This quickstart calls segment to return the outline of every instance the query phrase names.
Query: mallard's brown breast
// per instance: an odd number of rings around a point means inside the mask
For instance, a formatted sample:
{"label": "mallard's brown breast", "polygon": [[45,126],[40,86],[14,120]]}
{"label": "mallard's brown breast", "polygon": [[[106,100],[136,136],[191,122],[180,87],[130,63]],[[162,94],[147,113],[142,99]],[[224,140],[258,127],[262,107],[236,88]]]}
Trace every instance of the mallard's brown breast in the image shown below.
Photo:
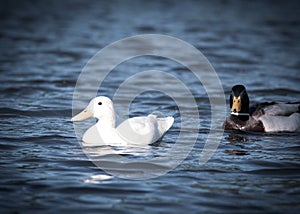
{"label": "mallard's brown breast", "polygon": [[265,130],[263,124],[260,120],[257,120],[250,116],[248,120],[244,121],[240,120],[237,116],[231,115],[225,120],[224,126],[225,130],[238,130],[247,131],[260,132],[264,132]]}

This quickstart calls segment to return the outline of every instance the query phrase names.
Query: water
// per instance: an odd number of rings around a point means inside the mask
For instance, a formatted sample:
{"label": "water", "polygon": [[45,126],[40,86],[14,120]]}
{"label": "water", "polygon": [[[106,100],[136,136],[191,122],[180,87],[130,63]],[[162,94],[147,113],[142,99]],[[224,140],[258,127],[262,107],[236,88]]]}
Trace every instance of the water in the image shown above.
{"label": "water", "polygon": [[[252,102],[273,101],[300,101],[299,88],[300,48],[298,40],[300,34],[299,3],[291,1],[284,3],[277,1],[255,1],[239,3],[231,1],[195,1],[181,2],[167,1],[131,2],[68,1],[64,2],[52,1],[41,2],[33,1],[20,2],[12,1],[1,1],[1,28],[0,32],[1,62],[0,94],[1,98],[0,160],[1,168],[0,185],[1,197],[1,212],[58,212],[69,211],[105,213],[180,212],[238,213],[245,212],[295,212],[300,210],[300,147],[299,134],[265,134],[225,132],[217,151],[205,165],[199,165],[199,156],[209,131],[210,121],[210,108],[207,96],[203,88],[186,70],[175,63],[164,59],[147,57],[125,63],[116,68],[114,75],[109,76],[101,89],[101,95],[112,96],[119,84],[127,77],[139,71],[154,69],[163,70],[179,77],[188,84],[197,101],[202,121],[197,142],[187,158],[177,167],[163,176],[143,181],[120,179],[96,167],[86,156],[75,135],[73,125],[68,121],[72,115],[72,97],[77,78],[87,61],[99,50],[110,43],[128,36],[147,33],[167,34],[185,40],[201,50],[210,61],[217,72],[227,96],[232,85],[242,83],[246,85]],[[163,155],[176,141],[180,127],[180,118],[172,100],[160,93],[146,92],[137,97],[130,110],[130,116],[137,116],[155,111],[176,116],[175,124],[158,146],[151,146],[138,150],[134,148],[114,148],[134,161]],[[184,142],[188,142],[193,129],[185,133]],[[107,163],[116,163],[107,156]],[[97,151],[105,152],[105,148],[99,147]],[[119,104],[119,112],[125,109]]]}

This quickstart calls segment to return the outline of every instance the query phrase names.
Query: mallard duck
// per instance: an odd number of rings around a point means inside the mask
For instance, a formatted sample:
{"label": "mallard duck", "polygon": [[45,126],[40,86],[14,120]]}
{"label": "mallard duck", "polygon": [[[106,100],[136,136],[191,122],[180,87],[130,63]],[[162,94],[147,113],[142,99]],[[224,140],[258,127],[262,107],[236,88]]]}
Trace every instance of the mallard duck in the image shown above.
{"label": "mallard duck", "polygon": [[84,145],[146,145],[151,144],[159,140],[170,128],[174,122],[174,118],[172,117],[159,118],[155,115],[151,114],[147,116],[130,118],[126,120],[116,127],[115,123],[115,113],[112,100],[107,97],[103,96],[99,96],[91,100],[87,107],[81,112],[73,117],[71,120],[73,122],[84,120],[93,117],[98,119],[97,123],[88,129],[84,134],[82,139]]}
{"label": "mallard duck", "polygon": [[290,103],[283,103],[267,102],[256,105],[255,107],[249,108],[249,98],[246,89],[243,85],[236,85],[232,87],[229,101],[231,114],[226,120],[223,127],[227,130],[237,130],[259,132],[300,132],[300,102]]}

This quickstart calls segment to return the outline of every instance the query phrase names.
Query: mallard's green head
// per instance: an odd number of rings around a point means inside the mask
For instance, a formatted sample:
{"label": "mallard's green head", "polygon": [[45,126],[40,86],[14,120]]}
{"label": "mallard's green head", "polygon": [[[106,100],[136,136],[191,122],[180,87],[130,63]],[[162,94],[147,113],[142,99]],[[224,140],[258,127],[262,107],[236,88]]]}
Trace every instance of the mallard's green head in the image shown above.
{"label": "mallard's green head", "polygon": [[232,90],[230,96],[230,106],[231,114],[240,117],[248,117],[243,119],[248,119],[249,115],[249,98],[246,89],[243,85],[236,85],[232,87]]}

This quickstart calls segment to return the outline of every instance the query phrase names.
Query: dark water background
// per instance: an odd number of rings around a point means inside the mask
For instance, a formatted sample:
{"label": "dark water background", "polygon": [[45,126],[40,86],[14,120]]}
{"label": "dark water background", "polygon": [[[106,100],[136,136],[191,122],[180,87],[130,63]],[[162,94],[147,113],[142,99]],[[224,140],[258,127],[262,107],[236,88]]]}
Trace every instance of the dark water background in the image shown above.
{"label": "dark water background", "polygon": [[[190,43],[204,53],[216,70],[227,94],[233,84],[242,83],[246,85],[252,102],[271,101],[299,101],[300,37],[300,4],[296,1],[225,1],[218,1],[49,1],[1,1],[0,12],[0,96],[1,100],[0,109],[0,163],[1,167],[0,184],[0,211],[13,213],[71,211],[84,212],[137,213],[148,212],[239,213],[246,212],[279,213],[300,211],[300,147],[299,134],[258,134],[224,133],[220,146],[212,158],[203,167],[198,164],[201,147],[209,130],[210,109],[203,88],[199,89],[189,75],[158,58],[136,61],[123,65],[118,71],[126,70],[160,68],[182,76],[189,84],[196,97],[204,119],[197,143],[187,159],[171,172],[158,178],[144,181],[125,180],[112,176],[98,168],[87,158],[75,136],[73,125],[68,121],[72,115],[72,97],[77,78],[86,62],[103,47],[124,37],[148,33],[158,33],[177,37]],[[154,94],[146,93],[142,96],[150,99],[137,99],[130,114],[136,116],[148,111],[158,110],[172,113],[174,103]],[[152,152],[157,154],[170,147],[177,136],[178,119],[158,147],[154,147]],[[120,72],[109,78],[101,94],[112,97],[115,88],[128,73]],[[143,150],[138,154],[143,155]]]}

